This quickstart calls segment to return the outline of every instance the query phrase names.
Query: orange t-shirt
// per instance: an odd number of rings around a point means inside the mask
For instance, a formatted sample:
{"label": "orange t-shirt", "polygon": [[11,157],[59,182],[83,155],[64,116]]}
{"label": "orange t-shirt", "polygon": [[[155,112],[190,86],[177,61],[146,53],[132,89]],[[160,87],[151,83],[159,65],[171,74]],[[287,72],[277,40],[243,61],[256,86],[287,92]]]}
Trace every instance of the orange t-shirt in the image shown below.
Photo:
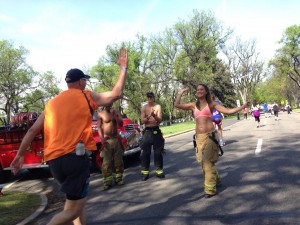
{"label": "orange t-shirt", "polygon": [[[81,90],[75,89],[70,89],[61,93],[46,104],[44,112],[45,116],[44,123],[44,155],[45,161],[48,161],[69,153],[73,151],[77,143],[81,140],[83,141],[87,150],[96,150],[96,144],[93,138],[91,125],[92,123],[92,116],[86,99]],[[98,106],[91,98],[90,91],[84,90],[91,106],[95,110]]]}

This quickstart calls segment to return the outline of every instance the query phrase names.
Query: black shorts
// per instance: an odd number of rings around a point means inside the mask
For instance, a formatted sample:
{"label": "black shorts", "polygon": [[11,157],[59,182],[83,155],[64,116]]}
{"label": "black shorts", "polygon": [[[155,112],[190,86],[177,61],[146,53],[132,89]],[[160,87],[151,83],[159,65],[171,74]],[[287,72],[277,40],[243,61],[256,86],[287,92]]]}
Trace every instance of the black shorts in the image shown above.
{"label": "black shorts", "polygon": [[82,156],[78,156],[75,154],[70,153],[60,157],[56,159],[51,160],[47,163],[49,163],[50,170],[54,178],[58,181],[61,186],[61,191],[65,193],[68,200],[78,200],[86,197],[88,192],[90,172],[90,168],[89,157],[86,155]]}
{"label": "black shorts", "polygon": [[260,117],[258,116],[253,116],[255,117],[255,121],[260,122]]}

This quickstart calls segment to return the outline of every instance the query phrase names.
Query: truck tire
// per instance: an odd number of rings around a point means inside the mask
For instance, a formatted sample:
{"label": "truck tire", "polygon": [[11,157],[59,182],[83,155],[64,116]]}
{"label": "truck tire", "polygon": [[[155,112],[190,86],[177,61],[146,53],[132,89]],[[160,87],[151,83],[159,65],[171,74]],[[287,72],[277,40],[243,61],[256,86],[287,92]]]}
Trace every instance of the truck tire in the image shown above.
{"label": "truck tire", "polygon": [[91,171],[96,172],[100,172],[101,174],[101,171],[103,160],[100,156],[100,152],[98,151],[94,151],[91,156]]}
{"label": "truck tire", "polygon": [[101,142],[97,142],[99,143],[96,143],[97,150],[92,152],[91,159],[91,171],[100,172],[101,174],[101,171],[103,160],[100,156],[100,152],[102,148],[102,146]]}

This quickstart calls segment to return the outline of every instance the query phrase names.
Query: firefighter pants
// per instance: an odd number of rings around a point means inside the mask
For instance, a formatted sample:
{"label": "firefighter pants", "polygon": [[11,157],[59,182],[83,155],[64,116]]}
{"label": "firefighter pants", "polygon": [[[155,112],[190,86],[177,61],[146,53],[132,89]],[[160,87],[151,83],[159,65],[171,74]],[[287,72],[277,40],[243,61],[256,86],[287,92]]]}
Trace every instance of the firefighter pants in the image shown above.
{"label": "firefighter pants", "polygon": [[123,178],[124,167],[123,158],[123,148],[121,144],[121,142],[118,137],[109,137],[111,138],[107,139],[104,147],[100,154],[100,155],[103,159],[102,169],[102,173],[104,177],[104,184],[111,184],[111,183],[113,179],[117,182],[122,180]]}
{"label": "firefighter pants", "polygon": [[145,128],[143,138],[140,144],[142,149],[141,158],[142,174],[146,174],[149,173],[150,164],[150,160],[152,147],[153,145],[154,157],[154,164],[156,168],[156,171],[158,174],[163,172],[163,157],[164,145],[165,141],[162,134],[160,129],[157,127],[153,128]]}
{"label": "firefighter pants", "polygon": [[[210,139],[213,138],[218,141],[218,133],[215,131],[212,132],[204,134],[196,134],[196,141],[197,145],[196,150],[196,157],[198,162],[201,163],[203,171],[204,183],[204,192],[207,194],[211,195],[216,194],[216,188],[217,186],[220,182],[220,178],[217,171],[215,164],[218,160],[219,155],[218,154],[218,144],[214,142],[214,141]],[[210,135],[211,138],[209,138]]]}

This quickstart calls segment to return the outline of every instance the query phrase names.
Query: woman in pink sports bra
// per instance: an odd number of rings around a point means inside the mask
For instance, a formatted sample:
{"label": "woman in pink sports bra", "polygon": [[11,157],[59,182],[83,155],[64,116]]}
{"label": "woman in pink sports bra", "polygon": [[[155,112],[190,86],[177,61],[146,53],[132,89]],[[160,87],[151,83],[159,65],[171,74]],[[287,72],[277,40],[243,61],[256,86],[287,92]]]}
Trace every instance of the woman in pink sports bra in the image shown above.
{"label": "woman in pink sports bra", "polygon": [[215,109],[219,112],[225,114],[233,114],[247,107],[247,103],[245,103],[239,107],[230,109],[226,108],[212,100],[210,92],[208,88],[205,84],[198,84],[197,87],[196,94],[197,102],[180,103],[182,95],[190,89],[188,87],[184,88],[179,92],[175,102],[175,107],[180,109],[193,111],[196,123],[196,141],[197,145],[196,152],[196,156],[197,160],[202,166],[204,177],[204,186],[205,198],[209,198],[217,194],[216,189],[220,182],[220,178],[217,171],[215,164],[218,160],[218,135],[216,131],[211,118],[213,109]]}

